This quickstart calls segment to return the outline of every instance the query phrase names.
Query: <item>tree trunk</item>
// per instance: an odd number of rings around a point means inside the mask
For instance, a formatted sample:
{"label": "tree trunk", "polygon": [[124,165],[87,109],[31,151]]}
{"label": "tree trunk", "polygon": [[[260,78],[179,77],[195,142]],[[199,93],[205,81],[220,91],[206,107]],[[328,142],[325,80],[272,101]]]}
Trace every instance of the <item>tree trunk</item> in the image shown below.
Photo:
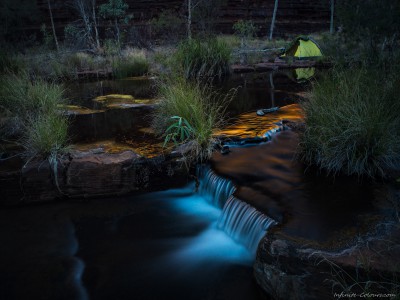
{"label": "tree trunk", "polygon": [[53,34],[54,39],[56,46],[57,51],[59,52],[59,47],[58,40],[56,34],[55,27],[53,19],[52,8],[51,10],[50,0],[47,0],[48,6],[51,22]]}
{"label": "tree trunk", "polygon": [[98,27],[96,13],[96,0],[92,0],[92,15],[94,27],[95,33],[95,37],[97,49],[98,51],[100,48],[100,42],[98,30]]}
{"label": "tree trunk", "polygon": [[269,40],[272,40],[273,32],[275,24],[277,8],[278,8],[278,0],[275,0],[274,8],[272,17],[270,29]]}
{"label": "tree trunk", "polygon": [[192,1],[190,0],[188,0],[188,9],[187,26],[187,33],[188,39],[191,39],[191,31],[192,15]]}
{"label": "tree trunk", "polygon": [[329,10],[331,10],[330,23],[330,34],[333,34],[334,32],[334,0],[330,0],[331,5],[331,9]]}
{"label": "tree trunk", "polygon": [[120,31],[118,23],[118,21],[116,18],[114,21],[115,25],[117,38],[118,47],[120,50]]}

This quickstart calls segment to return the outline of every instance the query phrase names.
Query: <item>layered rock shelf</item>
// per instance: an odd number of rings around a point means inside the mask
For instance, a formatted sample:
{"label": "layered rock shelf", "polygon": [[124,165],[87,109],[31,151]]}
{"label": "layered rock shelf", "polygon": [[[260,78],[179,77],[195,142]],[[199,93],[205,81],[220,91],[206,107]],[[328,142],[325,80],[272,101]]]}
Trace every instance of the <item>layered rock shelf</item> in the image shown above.
{"label": "layered rock shelf", "polygon": [[[298,0],[288,0],[286,1],[280,1],[277,12],[276,23],[274,31],[277,36],[284,36],[309,33],[329,30],[329,12],[330,6],[329,1],[311,0],[312,1]],[[217,31],[224,33],[233,33],[232,25],[240,19],[252,20],[259,30],[258,34],[265,37],[269,31],[275,0],[269,0],[252,1],[232,0],[227,0],[221,7],[220,14],[215,25]],[[166,0],[162,1],[148,0],[126,0],[125,2],[129,5],[129,9],[128,13],[134,16],[129,26],[149,27],[147,31],[152,29],[148,22],[157,17],[164,11],[169,10],[182,19],[182,23],[185,23],[186,11],[185,1],[181,0]],[[75,13],[72,8],[66,5],[64,1],[56,0],[52,2],[54,22],[61,37],[63,35],[64,27],[78,18],[73,16]],[[38,5],[43,14],[48,14],[48,9],[47,2],[43,0],[37,0]],[[41,24],[32,24],[32,26],[38,30]],[[103,30],[107,24],[104,22],[99,25]],[[97,2],[97,6],[107,1],[103,0]]]}
{"label": "layered rock shelf", "polygon": [[5,195],[2,199],[1,204],[9,205],[36,202],[50,201],[58,199],[75,198],[89,198],[159,190],[181,185],[187,182],[188,169],[180,159],[179,154],[166,156],[161,155],[151,158],[143,157],[131,151],[124,151],[120,153],[106,153],[101,149],[95,149],[88,151],[72,151],[63,157],[54,164],[50,164],[48,160],[42,161],[32,161],[19,168],[6,169],[0,170],[0,184]]}

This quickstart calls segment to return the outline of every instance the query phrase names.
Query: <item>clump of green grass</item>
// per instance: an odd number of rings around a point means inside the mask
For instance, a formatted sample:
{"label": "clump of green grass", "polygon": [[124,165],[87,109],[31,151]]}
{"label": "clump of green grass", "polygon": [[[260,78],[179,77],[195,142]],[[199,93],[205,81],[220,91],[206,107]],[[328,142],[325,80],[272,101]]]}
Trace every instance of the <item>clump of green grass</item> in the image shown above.
{"label": "clump of green grass", "polygon": [[69,55],[66,55],[63,59],[64,64],[66,65],[73,70],[91,70],[96,68],[94,58],[90,55],[86,53],[81,52],[77,52]]}
{"label": "clump of green grass", "polygon": [[66,148],[68,140],[68,123],[67,119],[56,114],[41,114],[27,123],[26,130],[23,141],[23,145],[26,150],[26,154],[30,157],[41,155],[45,157],[50,157],[55,154],[64,152]]}
{"label": "clump of green grass", "polygon": [[213,130],[223,125],[225,108],[232,95],[230,94],[223,96],[212,90],[211,85],[187,81],[182,78],[176,78],[165,83],[161,84],[159,94],[161,101],[155,112],[153,120],[153,126],[156,132],[164,137],[168,134],[167,129],[172,125],[174,121],[173,117],[181,117],[190,129],[181,142],[190,142],[192,150],[190,155],[192,159],[206,160],[210,157],[215,140],[213,137]]}
{"label": "clump of green grass", "polygon": [[24,69],[23,62],[20,58],[20,57],[10,54],[10,53],[3,50],[0,50],[0,74],[3,74],[11,72],[14,73],[18,73],[22,71]]}
{"label": "clump of green grass", "polygon": [[12,135],[20,138],[19,142],[26,150],[25,155],[30,157],[40,155],[47,157],[62,152],[67,142],[67,133],[68,125],[67,118],[60,115],[58,107],[65,101],[63,97],[63,90],[61,86],[41,80],[31,81],[28,75],[20,76],[9,74],[1,77],[0,84],[0,105],[7,114],[9,120],[4,123],[1,133],[3,137]]}
{"label": "clump of green grass", "polygon": [[136,53],[131,53],[124,57],[117,58],[113,63],[113,73],[116,78],[123,78],[133,76],[141,76],[146,74],[149,70],[149,63],[144,53],[142,52],[138,52]]}
{"label": "clump of green grass", "polygon": [[179,44],[175,57],[176,64],[186,79],[192,78],[215,77],[220,78],[230,73],[230,69],[229,61],[230,63],[231,50],[225,42],[221,40],[213,38],[211,38],[204,41],[197,39],[188,39]]}
{"label": "clump of green grass", "polygon": [[10,111],[13,115],[17,116],[25,121],[33,115],[46,114],[56,112],[58,105],[64,103],[63,94],[63,90],[60,85],[42,80],[31,81],[28,75],[26,74],[20,76],[18,75],[9,74],[1,77],[0,84],[0,104],[6,109]]}
{"label": "clump of green grass", "polygon": [[400,163],[400,104],[398,100],[399,90],[399,76],[397,72],[386,74],[374,69],[354,69],[352,70],[334,70],[319,82],[315,83],[307,101],[303,103],[305,113],[306,129],[302,137],[300,157],[307,163],[314,164],[334,174],[341,172],[348,174],[373,177],[385,175],[385,169],[399,167]]}

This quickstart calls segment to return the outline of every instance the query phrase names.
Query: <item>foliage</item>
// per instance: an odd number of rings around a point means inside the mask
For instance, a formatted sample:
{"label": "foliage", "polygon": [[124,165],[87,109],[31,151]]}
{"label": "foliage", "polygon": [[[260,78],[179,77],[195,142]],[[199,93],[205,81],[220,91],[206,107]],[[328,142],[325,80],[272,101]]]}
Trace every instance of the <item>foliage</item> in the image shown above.
{"label": "foliage", "polygon": [[68,137],[67,135],[68,131],[68,123],[67,118],[61,117],[57,114],[53,113],[49,113],[45,114],[40,114],[37,116],[32,118],[26,125],[26,132],[24,136],[22,144],[26,150],[26,155],[29,157],[33,157],[38,155],[42,155],[46,157],[59,153],[62,153],[66,148]]}
{"label": "foliage", "polygon": [[[160,85],[159,92],[160,101],[153,118],[153,127],[157,133],[165,137],[169,134],[175,132],[180,127],[172,126],[177,123],[171,117],[177,116],[186,122],[182,121],[187,130],[183,129],[186,135],[182,141],[190,140],[192,148],[191,158],[203,160],[209,158],[212,152],[214,141],[213,134],[213,130],[223,125],[225,109],[232,97],[232,92],[222,95],[212,90],[212,88],[209,84],[205,84],[190,82],[182,78],[171,78]],[[190,139],[188,136],[190,132]],[[168,132],[168,128],[171,128]]]}
{"label": "foliage", "polygon": [[94,69],[96,66],[94,59],[92,56],[86,53],[82,52],[76,52],[63,58],[63,63],[67,65],[68,67],[74,70],[83,70]]}
{"label": "foliage", "polygon": [[183,118],[178,116],[174,116],[170,118],[176,121],[166,129],[164,135],[165,133],[164,148],[169,141],[173,141],[176,146],[179,142],[184,142],[188,140],[193,134],[193,129],[186,119]]}
{"label": "foliage", "polygon": [[230,65],[229,65],[231,53],[231,49],[223,41],[212,38],[203,41],[196,39],[188,39],[179,44],[178,49],[175,55],[176,64],[180,69],[178,70],[183,73],[185,78],[219,77],[220,78],[230,73]]}
{"label": "foliage", "polygon": [[67,118],[60,116],[58,110],[59,104],[64,102],[62,88],[58,85],[41,80],[31,81],[26,73],[18,76],[10,74],[3,75],[0,81],[0,105],[10,118],[10,122],[6,124],[7,128],[3,128],[2,135],[17,135],[21,136],[22,145],[26,148],[26,156],[43,155],[47,156],[61,151],[66,144],[67,140]]}
{"label": "foliage", "polygon": [[149,71],[149,63],[144,53],[145,52],[135,52],[125,57],[120,57],[116,59],[113,63],[113,73],[116,78],[123,78],[133,76],[141,76],[145,74]]}
{"label": "foliage", "polygon": [[155,36],[160,38],[168,42],[177,41],[180,37],[184,35],[184,31],[183,20],[179,17],[175,11],[171,10],[163,10],[157,18],[153,18],[150,23]]}
{"label": "foliage", "polygon": [[254,36],[256,32],[256,28],[253,23],[252,21],[247,21],[239,20],[238,22],[234,23],[233,28],[233,29],[237,35],[239,35],[241,39],[241,46],[243,47],[245,44],[245,40],[246,40]]}
{"label": "foliage", "polygon": [[115,36],[119,46],[121,44],[121,40],[120,25],[123,24],[127,24],[132,16],[127,14],[127,10],[129,6],[122,0],[109,0],[108,2],[103,4],[99,6],[99,13],[104,19],[108,19],[115,29]]}
{"label": "foliage", "polygon": [[43,23],[41,26],[40,30],[42,34],[43,41],[43,45],[46,49],[50,49],[54,48],[54,39],[52,35],[48,31],[45,24]]}
{"label": "foliage", "polygon": [[99,12],[102,17],[108,19],[125,19],[126,15],[126,12],[129,6],[122,0],[109,0],[108,2],[103,4],[99,6]]}
{"label": "foliage", "polygon": [[335,174],[339,172],[361,176],[385,176],[385,168],[400,167],[400,104],[398,100],[399,90],[398,84],[400,77],[397,71],[383,73],[378,69],[363,69],[334,70],[325,78],[314,84],[313,89],[309,96],[309,100],[303,103],[307,125],[301,143],[301,157],[305,162],[317,165],[331,173]]}
{"label": "foliage", "polygon": [[59,85],[41,80],[31,82],[27,74],[20,76],[11,74],[9,75],[5,75],[1,77],[0,86],[0,104],[14,115],[17,115],[26,122],[32,115],[45,114],[53,112],[57,110],[59,104],[63,102],[63,90]]}
{"label": "foliage", "polygon": [[13,73],[15,74],[23,71],[24,67],[23,62],[20,58],[19,56],[16,56],[6,51],[0,49],[0,74]]}

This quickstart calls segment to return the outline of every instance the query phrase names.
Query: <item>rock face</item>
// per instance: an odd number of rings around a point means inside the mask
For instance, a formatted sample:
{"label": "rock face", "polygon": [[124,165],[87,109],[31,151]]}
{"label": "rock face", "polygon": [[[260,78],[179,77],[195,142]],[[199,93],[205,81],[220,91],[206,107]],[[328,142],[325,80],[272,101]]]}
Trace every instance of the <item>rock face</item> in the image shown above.
{"label": "rock face", "polygon": [[[276,36],[281,36],[303,34],[320,31],[326,31],[329,29],[330,7],[329,1],[313,0],[286,0],[279,3],[274,31]],[[237,0],[227,0],[221,7],[219,16],[216,21],[215,27],[218,32],[227,33],[233,33],[232,29],[232,25],[239,20],[252,20],[259,29],[258,35],[265,36],[269,31],[275,0],[253,0],[249,1]],[[185,23],[186,10],[185,1],[181,0],[166,0],[162,1],[150,0],[124,0],[129,6],[128,13],[133,15],[133,19],[128,26],[134,25],[142,27],[149,27],[148,22],[154,18],[157,18],[163,11],[170,10],[180,17]],[[52,1],[53,15],[59,36],[63,36],[63,30],[66,25],[77,19],[74,11],[61,0]],[[48,16],[48,8],[46,0],[38,0],[37,3],[44,16]],[[97,0],[97,6],[108,1],[102,0]],[[100,24],[102,28],[106,26],[104,22]],[[39,29],[40,28],[41,23],[36,25]]]}
{"label": "rock face", "polygon": [[306,242],[282,235],[279,229],[272,230],[260,243],[257,257],[254,267],[254,273],[257,281],[264,290],[275,299],[338,299],[340,294],[357,294],[353,298],[359,299],[363,293],[382,294],[394,293],[393,288],[396,284],[400,265],[400,226],[392,222],[383,222],[376,227],[386,228],[386,233],[377,231],[375,235],[359,239],[358,242],[341,249],[331,250],[321,250],[310,245]]}
{"label": "rock face", "polygon": [[[127,194],[133,192],[158,190],[180,185],[186,182],[187,170],[183,162],[178,158],[160,156],[153,158],[145,158],[131,151],[126,151],[116,154],[104,153],[74,151],[59,160],[56,165],[50,165],[48,161],[41,161],[31,162],[24,166],[21,171],[0,171],[0,178],[1,190],[7,190],[0,204],[13,204],[37,202],[66,198],[85,198]],[[19,183],[10,186],[11,182]]]}
{"label": "rock face", "polygon": [[[338,299],[340,294],[349,294],[374,293],[387,294],[393,292],[393,288],[397,289],[394,293],[398,293],[398,281],[400,271],[400,226],[399,219],[400,195],[397,190],[389,185],[346,176],[337,176],[333,179],[320,172],[313,172],[294,158],[299,140],[298,133],[288,130],[277,134],[271,142],[252,147],[231,148],[231,152],[225,156],[215,152],[212,158],[213,170],[219,175],[232,181],[236,185],[235,197],[247,203],[277,221],[279,225],[268,230],[265,237],[260,241],[254,271],[257,282],[274,299],[284,300],[289,299]],[[267,128],[268,119],[262,119],[258,124],[264,121],[262,128]],[[349,298],[362,299],[367,297],[351,297],[341,296],[345,299]]]}

